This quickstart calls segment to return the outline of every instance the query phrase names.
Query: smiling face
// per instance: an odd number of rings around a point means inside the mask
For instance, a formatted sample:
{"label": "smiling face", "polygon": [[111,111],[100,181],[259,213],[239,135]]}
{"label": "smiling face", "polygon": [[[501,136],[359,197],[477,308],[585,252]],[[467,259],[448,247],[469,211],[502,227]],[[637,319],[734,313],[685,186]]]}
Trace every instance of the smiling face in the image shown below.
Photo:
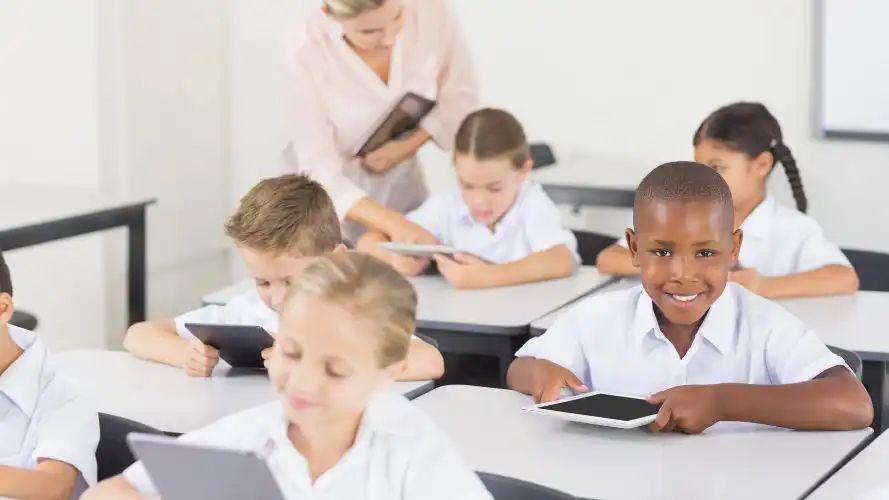
{"label": "smiling face", "polygon": [[627,237],[634,264],[640,268],[643,287],[662,313],[662,320],[674,325],[697,326],[713,303],[722,293],[726,285],[729,270],[736,263],[741,242],[741,231],[732,231],[732,220],[717,202],[693,200],[673,201],[647,200],[635,210],[635,231],[627,230]]}
{"label": "smiling face", "polygon": [[522,169],[516,169],[509,157],[505,156],[484,160],[478,160],[470,155],[455,154],[454,163],[462,196],[469,210],[472,217],[476,222],[489,226],[496,224],[509,210],[515,202],[522,184],[531,168],[530,161]]}

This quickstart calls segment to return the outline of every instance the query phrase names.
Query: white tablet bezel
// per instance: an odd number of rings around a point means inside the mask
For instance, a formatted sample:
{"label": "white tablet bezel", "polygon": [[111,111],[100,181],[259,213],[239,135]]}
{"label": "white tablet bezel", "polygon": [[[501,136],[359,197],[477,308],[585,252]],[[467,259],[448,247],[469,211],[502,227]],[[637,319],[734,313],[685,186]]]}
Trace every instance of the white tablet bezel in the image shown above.
{"label": "white tablet bezel", "polygon": [[553,417],[563,420],[623,429],[630,429],[649,424],[655,420],[656,414],[627,421],[558,411],[548,410],[547,407],[560,403],[601,394],[626,398],[644,400],[643,398],[628,395],[602,391],[593,391],[545,403],[541,403],[524,407],[523,406],[522,410],[537,414]]}

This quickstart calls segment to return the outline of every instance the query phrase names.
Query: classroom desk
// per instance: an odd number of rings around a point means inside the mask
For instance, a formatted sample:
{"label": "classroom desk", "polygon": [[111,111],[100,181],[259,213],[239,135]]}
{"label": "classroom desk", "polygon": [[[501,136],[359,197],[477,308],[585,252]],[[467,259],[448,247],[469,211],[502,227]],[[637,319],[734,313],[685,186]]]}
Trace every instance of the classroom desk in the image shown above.
{"label": "classroom desk", "polygon": [[454,288],[442,276],[422,276],[409,278],[418,294],[417,331],[434,339],[443,352],[497,356],[500,366],[499,373],[504,376],[514,353],[528,338],[530,324],[536,319],[560,307],[609,283],[614,278],[599,273],[593,266],[583,266],[570,278],[516,286],[479,290],[462,290]]}
{"label": "classroom desk", "polygon": [[806,500],[829,500],[842,499],[855,500],[877,488],[886,488],[884,492],[886,496],[880,498],[889,498],[889,432],[879,436],[875,439],[857,455],[832,476],[809,496]]}
{"label": "classroom desk", "polygon": [[[889,427],[889,330],[886,326],[885,315],[889,308],[889,292],[862,291],[852,295],[829,297],[781,300],[777,301],[812,328],[823,342],[829,345],[855,352],[863,359],[863,382],[866,386],[874,404],[875,414],[875,428],[878,434]],[[531,323],[531,335],[540,335],[548,329],[562,313],[571,308],[569,304]],[[601,290],[606,291],[634,285],[634,281],[624,280]]]}
{"label": "classroom desk", "polygon": [[535,482],[582,498],[673,500],[794,499],[802,497],[869,439],[871,429],[847,432],[796,432],[776,429],[720,431],[696,436],[677,434],[653,434],[644,429],[620,430],[566,422],[521,411],[520,407],[531,403],[531,398],[509,390],[454,385],[437,388],[414,400],[449,436],[473,469]]}
{"label": "classroom desk", "polygon": [[40,186],[5,185],[0,202],[0,249],[7,251],[125,226],[128,231],[128,279],[127,284],[128,324],[143,321],[146,316],[146,217],[147,207],[157,201],[153,198],[115,199],[103,196],[94,190],[69,189]]}
{"label": "classroom desk", "polygon": [[[166,432],[184,433],[201,428],[227,415],[276,400],[277,396],[265,374],[233,370],[225,375],[208,378],[189,378],[182,370],[169,366],[138,359],[124,351],[73,350],[60,353],[53,358],[57,368],[74,382],[88,396],[93,399],[99,412],[115,415],[143,423]],[[430,381],[415,382],[397,382],[396,389],[410,399],[430,390],[434,384]]]}

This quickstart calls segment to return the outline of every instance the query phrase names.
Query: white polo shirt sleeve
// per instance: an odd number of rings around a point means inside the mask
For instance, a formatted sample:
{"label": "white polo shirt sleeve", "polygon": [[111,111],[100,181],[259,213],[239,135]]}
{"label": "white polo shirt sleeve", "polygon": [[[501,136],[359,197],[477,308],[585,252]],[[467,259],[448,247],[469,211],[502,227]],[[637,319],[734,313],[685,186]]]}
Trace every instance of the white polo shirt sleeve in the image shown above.
{"label": "white polo shirt sleeve", "polygon": [[188,323],[219,324],[241,324],[248,309],[257,299],[255,289],[235,297],[225,305],[212,304],[185,313],[175,318],[176,329],[180,337],[190,340],[196,337],[184,326]]}
{"label": "white polo shirt sleeve", "polygon": [[581,338],[582,333],[588,330],[584,318],[589,316],[589,301],[584,301],[575,306],[559,318],[543,335],[531,339],[516,352],[515,357],[529,357],[548,360],[567,369],[585,383],[589,382],[589,367]]}
{"label": "white polo shirt sleeve", "polygon": [[449,201],[452,196],[443,194],[430,197],[418,208],[408,213],[405,217],[412,222],[424,228],[431,233],[444,244],[448,244],[452,239],[448,233],[448,220],[449,212],[452,207]]}
{"label": "white polo shirt sleeve", "polygon": [[823,372],[835,366],[846,366],[842,358],[831,352],[812,330],[796,317],[786,313],[775,319],[773,328],[766,343],[766,350],[765,354],[769,378],[776,384],[788,384],[804,382],[811,380]]}
{"label": "white polo shirt sleeve", "polygon": [[577,250],[577,242],[573,232],[562,224],[562,216],[558,208],[539,185],[529,186],[530,191],[524,201],[523,199],[521,209],[522,215],[521,219],[524,226],[524,232],[529,246],[534,253],[549,250],[559,245],[565,245],[573,254],[576,262],[581,262]]}
{"label": "white polo shirt sleeve", "polygon": [[[65,398],[47,408],[42,409],[36,423],[38,431],[36,445],[32,454],[34,461],[53,460],[69,464],[78,470],[85,482],[89,485],[95,484],[97,477],[97,465],[95,456],[100,436],[98,413],[84,397],[78,395],[72,390],[68,390]],[[57,393],[63,393],[56,388],[52,389]]]}
{"label": "white polo shirt sleeve", "polygon": [[797,257],[797,272],[804,272],[814,270],[829,265],[839,265],[851,267],[850,263],[839,247],[834,242],[830,241],[819,227],[817,231],[808,236],[801,244],[799,250]]}

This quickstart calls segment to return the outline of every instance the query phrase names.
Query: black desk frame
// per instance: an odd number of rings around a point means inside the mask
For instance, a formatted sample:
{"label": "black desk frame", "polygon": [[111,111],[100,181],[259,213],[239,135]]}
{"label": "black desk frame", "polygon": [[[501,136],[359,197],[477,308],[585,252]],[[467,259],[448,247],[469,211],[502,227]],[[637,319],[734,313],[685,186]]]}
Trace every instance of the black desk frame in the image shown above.
{"label": "black desk frame", "polygon": [[144,321],[146,317],[147,303],[146,292],[147,286],[146,273],[146,208],[157,200],[152,199],[74,215],[38,223],[0,230],[0,249],[8,251],[121,227],[128,228],[128,279],[127,288],[128,324]]}

